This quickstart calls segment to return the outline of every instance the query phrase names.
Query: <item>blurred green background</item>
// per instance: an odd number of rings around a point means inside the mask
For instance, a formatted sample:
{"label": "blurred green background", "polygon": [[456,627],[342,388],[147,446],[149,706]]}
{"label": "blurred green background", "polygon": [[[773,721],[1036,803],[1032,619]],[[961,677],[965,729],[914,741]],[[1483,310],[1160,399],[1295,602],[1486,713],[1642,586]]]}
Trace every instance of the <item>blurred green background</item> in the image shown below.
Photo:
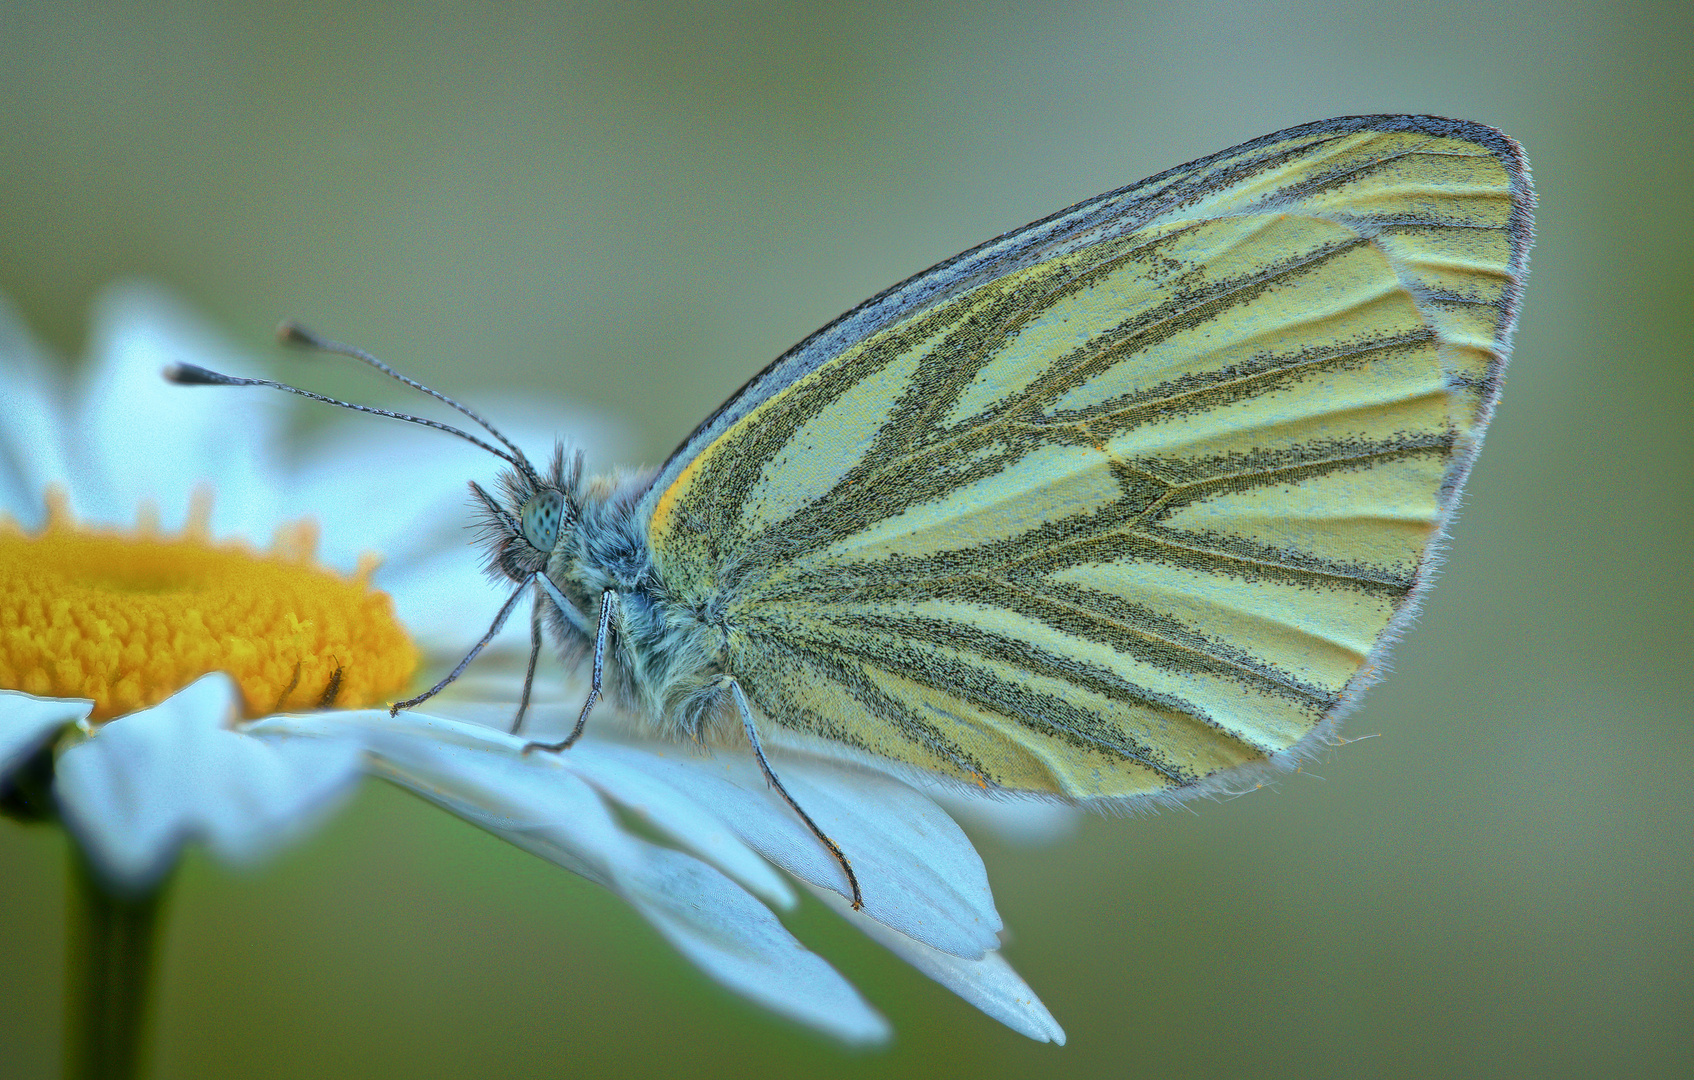
{"label": "blurred green background", "polygon": [[[980,841],[1011,936],[1006,952],[1069,1032],[1066,1048],[1028,1044],[881,952],[812,903],[788,921],[894,1021],[897,1040],[883,1052],[849,1053],[717,990],[611,896],[375,782],[326,830],[253,877],[192,859],[171,900],[154,1055],[158,1077],[753,1076],[1671,1076],[1694,1070],[1694,800],[1691,791],[1690,546],[1691,22],[1688,5],[1478,2],[1368,5],[1188,0],[1049,5],[861,3],[696,5],[661,1],[614,5],[0,4],[0,290],[61,356],[80,356],[91,298],[110,281],[156,279],[261,357],[279,315],[300,315],[469,400],[534,387],[624,422],[638,457],[655,462],[757,367],[861,298],[959,250],[1082,198],[1281,127],[1338,114],[1418,110],[1488,121],[1525,143],[1542,201],[1528,299],[1506,397],[1474,477],[1441,587],[1348,734],[1377,734],[1267,792],[1140,819],[1090,819],[1069,840],[1036,848]],[[49,1077],[57,1071],[66,872],[61,836],[0,821],[0,1076]]]}

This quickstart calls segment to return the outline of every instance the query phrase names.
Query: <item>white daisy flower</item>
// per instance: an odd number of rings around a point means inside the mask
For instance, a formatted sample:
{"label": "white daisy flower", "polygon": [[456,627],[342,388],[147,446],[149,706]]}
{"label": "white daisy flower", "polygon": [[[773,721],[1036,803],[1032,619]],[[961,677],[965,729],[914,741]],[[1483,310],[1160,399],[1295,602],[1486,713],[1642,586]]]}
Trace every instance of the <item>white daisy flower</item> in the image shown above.
{"label": "white daisy flower", "polygon": [[[84,391],[63,401],[24,333],[0,310],[0,508],[13,522],[0,531],[0,688],[0,802],[39,807],[47,761],[57,811],[107,883],[142,891],[157,882],[191,839],[230,862],[252,862],[307,828],[335,806],[364,771],[385,777],[528,850],[614,890],[713,979],[767,1007],[851,1043],[885,1040],[890,1027],[837,971],[799,944],[772,912],[796,903],[791,874],[884,946],[995,1018],[1035,1039],[1063,1042],[1063,1031],[998,952],[1000,925],[980,858],[948,813],[907,784],[860,766],[777,751],[772,765],[817,822],[851,854],[865,890],[865,910],[851,911],[842,869],[761,777],[750,755],[634,738],[598,711],[585,738],[565,754],[523,754],[526,739],[506,734],[520,682],[510,661],[527,650],[527,626],[504,635],[513,648],[482,661],[425,715],[372,708],[402,694],[419,656],[401,622],[436,661],[465,649],[498,604],[466,546],[464,480],[487,470],[478,450],[455,440],[378,421],[338,426],[296,463],[280,461],[280,398],[253,390],[190,389],[166,384],[159,371],[181,361],[242,375],[245,364],[154,292],[127,288],[102,303]],[[569,727],[583,690],[549,679],[550,692],[532,708],[526,736]],[[323,560],[351,574],[312,566],[313,529],[280,523],[305,514],[323,522]],[[625,827],[635,817],[676,845],[660,845]],[[360,554],[375,550],[385,559],[376,573]],[[274,535],[268,554],[249,545]]]}
{"label": "white daisy flower", "polygon": [[141,894],[155,887],[192,838],[234,863],[258,859],[333,807],[363,774],[356,741],[286,743],[253,739],[231,729],[234,720],[317,705],[377,705],[408,687],[421,659],[386,596],[370,587],[371,564],[345,575],[314,564],[315,529],[307,522],[287,524],[278,512],[297,473],[274,460],[279,412],[267,403],[192,401],[160,379],[160,369],[184,353],[226,359],[224,350],[155,295],[135,289],[113,293],[101,306],[85,390],[69,401],[14,320],[0,319],[0,688],[0,783],[52,743],[53,803],[106,886]]}

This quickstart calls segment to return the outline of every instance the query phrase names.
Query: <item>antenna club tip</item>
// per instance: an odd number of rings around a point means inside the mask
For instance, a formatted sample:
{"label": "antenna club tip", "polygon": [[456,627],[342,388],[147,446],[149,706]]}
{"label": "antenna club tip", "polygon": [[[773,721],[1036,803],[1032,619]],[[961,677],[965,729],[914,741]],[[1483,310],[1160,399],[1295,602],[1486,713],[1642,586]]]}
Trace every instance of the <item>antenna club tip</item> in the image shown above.
{"label": "antenna club tip", "polygon": [[276,328],[276,338],[281,344],[312,348],[322,348],[323,339],[293,319],[284,319]]}
{"label": "antenna club tip", "polygon": [[165,366],[161,373],[167,381],[180,385],[216,385],[224,381],[214,373],[206,369],[190,364],[179,363]]}

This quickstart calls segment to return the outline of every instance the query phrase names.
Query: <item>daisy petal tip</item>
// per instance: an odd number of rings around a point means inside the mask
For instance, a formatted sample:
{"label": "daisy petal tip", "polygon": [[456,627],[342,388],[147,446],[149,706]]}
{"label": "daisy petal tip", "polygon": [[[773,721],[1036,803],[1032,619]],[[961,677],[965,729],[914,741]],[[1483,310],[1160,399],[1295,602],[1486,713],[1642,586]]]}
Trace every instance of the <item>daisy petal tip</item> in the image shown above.
{"label": "daisy petal tip", "polygon": [[838,971],[799,942],[763,904],[721,872],[693,856],[633,839],[624,859],[612,868],[613,886],[687,958],[711,978],[753,1002],[849,1045],[868,1046],[885,1043],[893,1035],[891,1026]]}
{"label": "daisy petal tip", "polygon": [[974,959],[938,949],[869,915],[852,911],[847,901],[826,890],[813,888],[826,904],[860,928],[864,933],[921,972],[985,1014],[1033,1040],[1063,1045],[1066,1035],[1043,1003],[998,951],[989,951]]}

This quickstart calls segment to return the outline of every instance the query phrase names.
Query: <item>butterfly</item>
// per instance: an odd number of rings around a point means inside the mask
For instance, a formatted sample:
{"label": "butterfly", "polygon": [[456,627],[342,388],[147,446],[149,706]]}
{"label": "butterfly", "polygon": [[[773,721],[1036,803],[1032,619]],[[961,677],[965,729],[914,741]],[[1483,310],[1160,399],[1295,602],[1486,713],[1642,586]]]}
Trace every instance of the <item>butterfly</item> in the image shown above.
{"label": "butterfly", "polygon": [[[592,688],[570,735],[532,749],[567,751],[605,691],[662,730],[706,742],[743,735],[771,783],[839,862],[855,908],[863,898],[849,858],[784,789],[763,748],[767,743],[846,756],[991,792],[1117,805],[1237,789],[1314,753],[1372,680],[1430,584],[1432,564],[1498,397],[1523,290],[1534,200],[1526,160],[1512,139],[1478,123],[1423,116],[1363,116],[1318,121],[1266,136],[1079,204],[967,251],[866,301],[779,357],[719,408],[656,470],[591,480],[562,448],[543,471],[472,411],[436,394],[488,430],[502,448],[451,428],[509,462],[496,495],[475,484],[491,571],[517,585],[483,642],[437,687],[395,708],[417,706],[459,675],[527,593],[533,595],[532,646],[518,729],[545,633],[591,669]],[[290,340],[355,356],[402,378],[368,354],[289,327]],[[176,371],[178,382],[254,383],[198,370]]]}

